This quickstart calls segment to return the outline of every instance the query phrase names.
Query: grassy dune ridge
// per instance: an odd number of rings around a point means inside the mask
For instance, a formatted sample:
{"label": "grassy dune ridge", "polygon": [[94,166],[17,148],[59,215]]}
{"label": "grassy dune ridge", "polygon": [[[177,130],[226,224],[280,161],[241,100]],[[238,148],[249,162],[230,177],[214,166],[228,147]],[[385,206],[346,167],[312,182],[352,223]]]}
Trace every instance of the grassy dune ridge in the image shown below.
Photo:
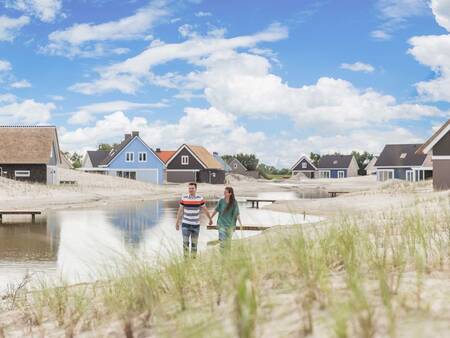
{"label": "grassy dune ridge", "polygon": [[76,286],[44,284],[37,290],[14,290],[1,302],[5,312],[0,317],[0,336],[111,336],[137,337],[144,336],[167,337],[360,337],[398,337],[443,336],[450,331],[450,297],[448,293],[450,282],[450,202],[448,194],[424,202],[418,198],[414,206],[373,213],[344,214],[316,225],[293,226],[274,229],[257,238],[233,242],[232,249],[224,253],[214,249],[201,253],[196,260],[186,260],[177,255],[152,266],[138,258],[117,262],[116,268],[108,271],[101,282]]}

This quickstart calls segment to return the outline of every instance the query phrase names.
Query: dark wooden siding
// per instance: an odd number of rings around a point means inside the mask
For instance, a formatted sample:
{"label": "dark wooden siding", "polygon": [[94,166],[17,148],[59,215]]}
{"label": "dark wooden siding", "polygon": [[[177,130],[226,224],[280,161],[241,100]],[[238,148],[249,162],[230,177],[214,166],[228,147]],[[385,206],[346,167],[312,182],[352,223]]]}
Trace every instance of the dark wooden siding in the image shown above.
{"label": "dark wooden siding", "polygon": [[433,155],[436,156],[450,156],[450,132],[448,132],[433,148]]}
{"label": "dark wooden siding", "polygon": [[21,180],[26,181],[42,183],[47,184],[47,166],[44,164],[0,164],[0,168],[2,168],[3,176],[10,179],[15,179],[15,170],[30,170],[30,177],[24,178],[26,177],[17,178],[17,180]]}
{"label": "dark wooden siding", "polygon": [[446,190],[450,189],[450,160],[433,160],[433,184],[435,189],[438,190]]}
{"label": "dark wooden siding", "polygon": [[181,183],[196,182],[197,180],[197,173],[194,171],[166,171],[167,178],[167,182],[176,183]]}
{"label": "dark wooden siding", "polygon": [[198,182],[204,183],[219,184],[224,184],[225,180],[225,172],[224,170],[216,169],[204,169],[206,170],[201,170],[198,174]]}
{"label": "dark wooden siding", "polygon": [[[297,166],[292,170],[297,171],[313,171],[315,170],[313,166],[305,159],[302,160],[302,161],[297,164]],[[306,163],[307,165],[306,169],[303,169],[302,167],[302,163]]]}
{"label": "dark wooden siding", "polygon": [[[195,157],[185,148],[183,148],[173,160],[168,164],[167,169],[203,169],[203,167],[201,163],[195,159]],[[181,164],[181,160],[182,156],[189,156],[189,164],[187,165],[183,165]]]}

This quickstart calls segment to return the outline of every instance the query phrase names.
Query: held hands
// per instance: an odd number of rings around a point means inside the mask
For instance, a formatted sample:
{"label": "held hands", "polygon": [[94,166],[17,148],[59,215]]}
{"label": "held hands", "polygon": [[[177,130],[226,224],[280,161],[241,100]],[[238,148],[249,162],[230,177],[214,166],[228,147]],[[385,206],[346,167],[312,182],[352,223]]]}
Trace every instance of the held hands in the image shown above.
{"label": "held hands", "polygon": [[209,221],[209,226],[212,226],[213,225],[213,221],[211,218]]}
{"label": "held hands", "polygon": [[178,223],[176,223],[176,230],[179,231],[180,227]]}

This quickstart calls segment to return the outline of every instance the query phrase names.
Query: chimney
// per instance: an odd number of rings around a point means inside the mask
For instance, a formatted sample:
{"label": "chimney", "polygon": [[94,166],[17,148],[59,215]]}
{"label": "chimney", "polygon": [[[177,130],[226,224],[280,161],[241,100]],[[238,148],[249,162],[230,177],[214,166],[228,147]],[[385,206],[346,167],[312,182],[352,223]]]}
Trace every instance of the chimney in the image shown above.
{"label": "chimney", "polygon": [[156,148],[156,152],[158,153],[162,151],[161,150],[160,148]]}
{"label": "chimney", "polygon": [[218,156],[218,152],[213,152],[213,155]]}
{"label": "chimney", "polygon": [[140,136],[139,135],[139,131],[133,131],[132,133],[132,137]]}
{"label": "chimney", "polygon": [[125,134],[124,139],[125,141],[129,139],[130,137],[131,139],[131,134]]}

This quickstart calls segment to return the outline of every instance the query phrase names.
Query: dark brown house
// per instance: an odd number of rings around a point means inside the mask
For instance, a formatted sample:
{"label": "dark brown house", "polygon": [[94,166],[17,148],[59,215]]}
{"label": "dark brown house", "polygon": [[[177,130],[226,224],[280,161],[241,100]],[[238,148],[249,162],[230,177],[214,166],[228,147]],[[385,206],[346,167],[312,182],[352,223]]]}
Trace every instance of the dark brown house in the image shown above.
{"label": "dark brown house", "polygon": [[292,168],[292,176],[294,176],[300,173],[301,173],[307,177],[312,179],[315,178],[315,175],[317,171],[316,167],[309,158],[305,155],[304,155],[300,157],[300,158]]}
{"label": "dark brown house", "polygon": [[431,154],[433,169],[433,185],[436,190],[446,190],[450,189],[450,118],[438,131],[417,150],[417,154]]}
{"label": "dark brown house", "polygon": [[58,184],[59,180],[58,169],[61,165],[61,156],[56,127],[52,126],[0,126],[0,176],[11,179],[28,181],[49,184]]}
{"label": "dark brown house", "polygon": [[183,144],[172,156],[166,163],[166,168],[167,182],[180,183],[193,182],[217,184],[224,184],[225,180],[225,172],[221,164],[215,160],[212,154],[207,151],[204,147],[200,146]]}

